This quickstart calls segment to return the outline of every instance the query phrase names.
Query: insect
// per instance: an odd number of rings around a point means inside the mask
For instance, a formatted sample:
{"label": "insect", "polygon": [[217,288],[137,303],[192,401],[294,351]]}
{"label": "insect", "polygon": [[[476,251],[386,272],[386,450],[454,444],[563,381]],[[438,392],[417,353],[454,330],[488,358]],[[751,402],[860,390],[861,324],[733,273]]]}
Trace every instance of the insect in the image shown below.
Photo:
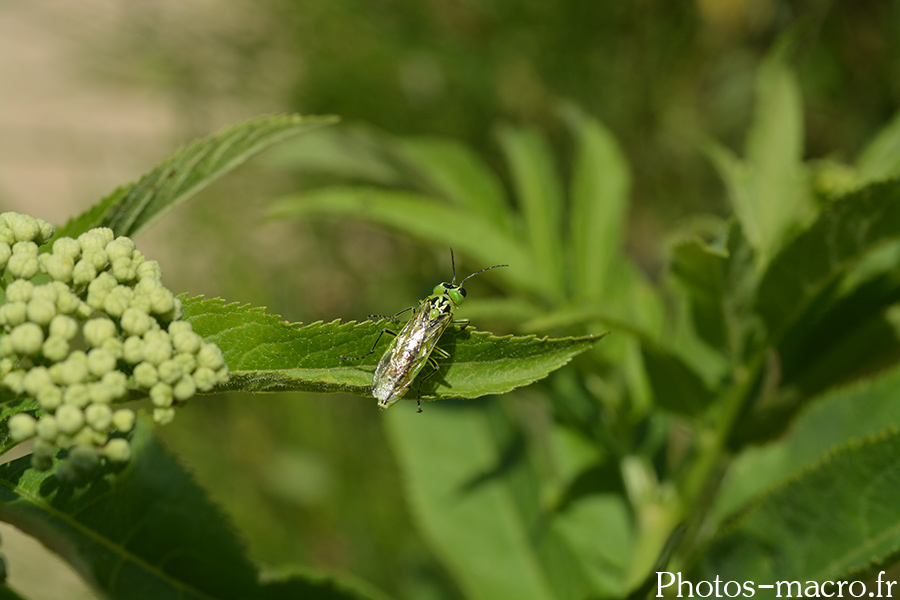
{"label": "insect", "polygon": [[[444,282],[435,286],[433,293],[421,301],[415,308],[411,307],[387,318],[394,320],[406,311],[413,310],[412,316],[398,333],[385,329],[380,332],[369,352],[359,357],[340,356],[345,360],[358,360],[373,354],[383,334],[394,335],[394,340],[384,354],[376,367],[373,378],[372,393],[377,400],[380,409],[386,409],[398,401],[406,392],[426,363],[434,369],[428,376],[437,371],[438,365],[431,353],[449,359],[449,354],[441,348],[436,348],[436,344],[451,322],[466,327],[469,320],[453,321],[454,312],[464,301],[466,294],[463,284],[470,278],[488,270],[509,265],[494,265],[471,274],[456,285],[455,261],[451,247],[451,259],[453,278],[450,283]],[[420,402],[418,412],[422,412]]]}

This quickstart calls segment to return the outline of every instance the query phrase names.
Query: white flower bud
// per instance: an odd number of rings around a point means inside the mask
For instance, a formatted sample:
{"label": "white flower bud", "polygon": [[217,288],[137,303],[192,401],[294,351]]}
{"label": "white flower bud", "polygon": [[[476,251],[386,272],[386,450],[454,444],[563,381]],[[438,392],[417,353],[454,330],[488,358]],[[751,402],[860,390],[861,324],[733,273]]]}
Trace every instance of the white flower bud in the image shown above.
{"label": "white flower bud", "polygon": [[216,372],[207,367],[198,367],[192,374],[195,384],[200,391],[208,391],[212,389],[217,382]]}
{"label": "white flower bud", "polygon": [[35,287],[33,283],[24,279],[23,279],[10,282],[6,290],[6,302],[27,302],[31,299],[34,288]]}
{"label": "white flower bud", "polygon": [[118,432],[127,433],[133,428],[135,421],[135,413],[129,409],[119,409],[114,412],[112,418],[112,425]]}
{"label": "white flower bud", "polygon": [[72,317],[64,315],[56,315],[51,321],[49,325],[49,335],[52,337],[58,337],[66,340],[70,340],[74,339],[78,332],[78,322]]}
{"label": "white flower bud", "polygon": [[89,371],[87,364],[86,355],[80,351],[76,351],[71,353],[67,359],[61,365],[60,378],[63,384],[68,385],[85,382],[88,378]]}
{"label": "white flower bud", "polygon": [[27,303],[26,313],[27,319],[42,326],[47,326],[53,318],[57,314],[54,302],[44,299],[34,298]]}
{"label": "white flower bud", "polygon": [[31,368],[27,373],[23,381],[24,390],[30,395],[34,397],[42,387],[54,385],[48,369],[42,366]]}
{"label": "white flower bud", "polygon": [[92,249],[84,250],[82,254],[81,260],[90,263],[96,270],[98,272],[105,270],[109,264],[108,257],[104,249]]}
{"label": "white flower bud", "polygon": [[2,383],[17,395],[22,395],[24,392],[23,382],[25,377],[26,371],[19,369],[10,372],[4,377]]}
{"label": "white flower bud", "polygon": [[109,352],[101,348],[93,348],[88,353],[88,368],[92,375],[99,378],[105,374],[114,370],[116,366],[116,358]]}
{"label": "white flower bud", "polygon": [[155,366],[147,362],[142,362],[135,367],[133,371],[133,375],[138,386],[149,389],[158,382],[159,376]]}
{"label": "white flower bud", "polygon": [[10,417],[7,424],[10,436],[14,441],[19,442],[29,439],[35,435],[37,421],[32,415],[25,413],[18,413]]}
{"label": "white flower bud", "polygon": [[25,355],[29,355],[36,354],[40,350],[44,340],[44,336],[42,328],[35,323],[25,322],[15,327],[9,334],[13,349],[17,353]]}
{"label": "white flower bud", "polygon": [[42,353],[46,359],[55,362],[63,361],[67,356],[70,348],[67,340],[61,337],[54,336],[50,335],[45,341],[42,346]]}
{"label": "white flower bud", "polygon": [[108,243],[105,249],[111,261],[120,258],[126,258],[131,259],[132,255],[136,248],[134,243],[129,237],[121,236]]}
{"label": "white flower bud", "polygon": [[57,410],[55,414],[58,428],[61,433],[72,435],[79,431],[84,424],[84,414],[82,410],[70,404],[63,403]]}
{"label": "white flower bud", "polygon": [[100,431],[107,431],[110,427],[112,423],[113,411],[107,404],[91,404],[84,410],[86,422],[95,430]]}
{"label": "white flower bud", "polygon": [[0,305],[0,323],[8,325],[12,327],[24,323],[27,317],[27,303],[19,301],[8,301],[7,303]]}
{"label": "white flower bud", "polygon": [[144,361],[144,348],[145,344],[143,340],[136,336],[131,336],[125,339],[123,347],[123,360],[130,364],[136,364]]}
{"label": "white flower bud", "polygon": [[104,249],[108,242],[100,232],[96,229],[93,229],[79,235],[77,239],[80,244],[83,253],[92,250],[97,250]]}
{"label": "white flower bud", "polygon": [[0,270],[5,269],[9,259],[12,253],[10,245],[4,241],[0,241]]}
{"label": "white flower bud", "polygon": [[123,397],[127,394],[128,378],[125,373],[116,370],[106,373],[102,378],[102,383],[109,389],[113,396],[113,399],[117,399]]}
{"label": "white flower bud", "polygon": [[146,313],[131,306],[123,312],[121,320],[121,328],[126,334],[142,336],[152,327],[153,319]]}
{"label": "white flower bud", "polygon": [[214,370],[220,369],[225,364],[220,348],[214,344],[210,343],[204,343],[197,355],[197,359],[198,365],[207,367]]}
{"label": "white flower bud", "polygon": [[7,216],[5,220],[15,239],[21,241],[31,241],[40,236],[41,225],[39,221],[29,215],[21,214],[13,212],[2,213]]}
{"label": "white flower bud", "polygon": [[169,332],[172,337],[172,342],[175,352],[195,354],[199,351],[203,343],[202,337],[192,331],[185,331],[181,330],[173,332],[171,326],[181,322],[174,322],[169,327]]}
{"label": "white flower bud", "polygon": [[58,428],[55,417],[52,415],[43,415],[38,421],[36,427],[36,432],[38,437],[46,441],[51,442],[55,441],[58,434]]}
{"label": "white flower bud", "polygon": [[56,304],[59,314],[70,315],[76,313],[83,306],[88,309],[88,314],[90,314],[90,308],[76,295],[68,290],[64,293],[59,293]]}
{"label": "white flower bud", "polygon": [[63,282],[68,282],[72,280],[74,271],[75,262],[72,257],[53,254],[45,254],[41,256],[43,269],[53,280]]}
{"label": "white flower bud", "polygon": [[124,286],[117,286],[105,298],[103,304],[103,310],[108,314],[115,317],[121,317],[130,305],[131,300],[134,294],[131,288]]}
{"label": "white flower bud", "polygon": [[12,277],[24,279],[30,279],[38,273],[40,266],[37,257],[28,255],[14,253],[7,262],[6,270]]}
{"label": "white flower bud", "polygon": [[54,411],[60,406],[63,400],[63,394],[62,390],[54,385],[47,385],[39,390],[36,394],[35,398],[42,409],[49,411]]}
{"label": "white flower bud", "polygon": [[124,345],[122,341],[116,337],[112,338],[109,338],[104,341],[100,347],[105,350],[111,353],[117,361],[123,358],[124,351],[123,350]]}
{"label": "white flower bud", "polygon": [[159,287],[150,294],[151,309],[153,313],[163,315],[172,311],[175,307],[175,298],[171,291],[163,287]]}
{"label": "white flower bud", "polygon": [[172,406],[173,400],[172,387],[165,383],[159,382],[150,389],[149,394],[151,400],[156,407],[165,408]]}
{"label": "white flower bud", "polygon": [[112,402],[116,399],[115,390],[102,382],[95,382],[88,384],[88,387],[90,402],[96,404],[108,404]]}
{"label": "white flower bud", "polygon": [[125,463],[129,461],[131,457],[131,450],[129,442],[123,438],[115,438],[110,440],[103,449],[103,453],[106,458],[112,462],[117,463]]}
{"label": "white flower bud", "polygon": [[81,245],[77,240],[67,237],[62,237],[56,240],[55,240],[52,246],[52,254],[57,256],[70,258],[74,261],[81,257]]}
{"label": "white flower bud", "polygon": [[85,322],[82,328],[82,332],[86,343],[92,347],[98,347],[102,345],[104,341],[116,335],[116,326],[114,322],[107,318],[95,318]]}
{"label": "white flower bud", "polygon": [[172,357],[172,349],[171,345],[166,338],[156,338],[150,339],[148,336],[144,346],[144,359],[154,365],[158,365]]}
{"label": "white flower bud", "polygon": [[64,402],[80,409],[86,407],[90,402],[90,395],[88,385],[83,383],[78,383],[67,386],[64,395]]}
{"label": "white flower bud", "polygon": [[160,380],[171,385],[179,381],[184,373],[182,369],[181,364],[174,360],[168,359],[159,364],[158,371]]}
{"label": "white flower bud", "polygon": [[153,280],[160,281],[162,276],[161,269],[157,261],[153,260],[148,260],[137,265],[137,277],[140,281],[147,280]]}
{"label": "white flower bud", "polygon": [[174,418],[175,410],[171,407],[166,408],[155,408],[153,412],[153,421],[160,425],[165,425],[171,422]]}
{"label": "white flower bud", "polygon": [[196,386],[192,377],[188,375],[184,375],[174,386],[172,392],[174,398],[178,401],[184,402],[196,394]]}
{"label": "white flower bud", "polygon": [[189,374],[194,372],[197,367],[197,363],[195,355],[187,352],[181,352],[175,355],[174,360],[178,362],[181,366],[183,373]]}
{"label": "white flower bud", "polygon": [[89,262],[83,259],[74,264],[72,278],[72,283],[76,286],[81,286],[89,283],[97,277],[97,269]]}
{"label": "white flower bud", "polygon": [[123,258],[116,258],[111,264],[112,275],[119,281],[123,283],[133,281],[136,277],[136,269],[133,261],[129,258]]}

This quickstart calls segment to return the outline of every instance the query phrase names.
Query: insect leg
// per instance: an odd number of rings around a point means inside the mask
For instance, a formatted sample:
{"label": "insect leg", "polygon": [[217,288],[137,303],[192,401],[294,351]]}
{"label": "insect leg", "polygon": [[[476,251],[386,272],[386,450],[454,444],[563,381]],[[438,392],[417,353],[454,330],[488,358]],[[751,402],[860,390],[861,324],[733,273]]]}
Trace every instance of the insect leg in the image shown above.
{"label": "insect leg", "polygon": [[354,357],[349,357],[342,354],[340,357],[342,360],[346,360],[350,361],[362,359],[374,353],[376,347],[381,338],[383,334],[388,334],[396,337],[396,333],[387,329],[383,329],[379,334],[374,343],[372,347],[367,353],[360,356]]}
{"label": "insect leg", "polygon": [[[438,372],[439,366],[436,360],[430,355],[426,362],[433,369],[429,373],[422,377],[417,388],[416,395],[420,396],[422,386],[426,380]],[[434,352],[440,352],[443,358],[448,358],[449,356],[443,349],[435,348]],[[417,398],[417,413],[423,412],[421,408],[421,401]]]}
{"label": "insect leg", "polygon": [[453,321],[453,324],[456,325],[460,326],[459,332],[460,331],[461,332],[465,330],[470,324],[470,320],[468,319],[460,319],[462,320],[457,320]]}
{"label": "insect leg", "polygon": [[393,315],[377,314],[371,314],[366,317],[371,320],[376,318],[381,319],[387,319],[392,321],[396,321],[397,317],[413,309],[413,307],[408,307]]}

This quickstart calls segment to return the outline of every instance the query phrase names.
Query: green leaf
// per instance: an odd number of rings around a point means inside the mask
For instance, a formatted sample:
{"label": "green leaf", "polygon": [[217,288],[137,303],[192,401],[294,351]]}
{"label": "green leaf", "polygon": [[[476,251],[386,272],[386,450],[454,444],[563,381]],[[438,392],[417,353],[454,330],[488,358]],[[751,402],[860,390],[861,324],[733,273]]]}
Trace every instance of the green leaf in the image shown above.
{"label": "green leaf", "polygon": [[475,259],[478,264],[489,266],[499,262],[509,264],[509,268],[499,269],[496,275],[513,283],[518,290],[550,293],[532,273],[530,256],[515,238],[507,235],[491,222],[434,199],[417,194],[364,187],[329,187],[298,195],[287,196],[275,201],[269,216],[279,219],[329,215],[354,218],[386,226],[438,246],[451,246],[459,254],[464,254]]}
{"label": "green leaf", "polygon": [[894,562],[900,542],[900,516],[896,509],[896,499],[900,489],[900,433],[894,429],[861,441],[853,441],[834,451],[812,467],[767,496],[732,527],[715,540],[703,555],[701,576],[719,576],[724,580],[732,579],[771,583],[784,580],[819,581],[859,578]]}
{"label": "green leaf", "polygon": [[566,114],[571,130],[579,137],[571,188],[570,230],[572,237],[572,258],[574,273],[574,289],[576,297],[592,301],[602,299],[610,283],[609,273],[612,263],[619,256],[625,231],[631,177],[627,161],[613,135],[598,121],[570,107]]}
{"label": "green leaf", "polygon": [[564,297],[563,275],[562,212],[564,204],[563,191],[554,164],[552,154],[545,140],[536,132],[532,130],[505,128],[500,131],[500,141],[508,163],[525,225],[526,233],[537,272],[532,274],[532,278],[536,278],[546,283],[542,287],[552,293],[552,298],[560,299]]}
{"label": "green leaf", "polygon": [[25,598],[10,588],[7,584],[3,583],[4,584],[0,584],[0,600],[26,600]]}
{"label": "green leaf", "polygon": [[493,224],[507,234],[513,234],[511,210],[502,185],[490,170],[464,145],[449,140],[417,138],[400,140],[396,145],[398,151],[405,160],[412,165],[423,182],[426,193],[444,198]]}
{"label": "green leaf", "polygon": [[900,364],[874,377],[850,385],[834,388],[810,402],[808,408],[798,415],[782,438],[763,447],[758,451],[741,454],[731,466],[717,501],[716,511],[724,515],[742,506],[777,482],[811,465],[836,448],[854,439],[859,440],[890,428],[900,428],[900,404],[896,401],[900,393]]}
{"label": "green leaf", "polygon": [[510,417],[495,403],[476,403],[440,404],[418,416],[411,411],[394,411],[386,417],[388,433],[403,474],[412,511],[426,540],[462,588],[465,597],[477,600],[504,598],[547,600],[558,598],[621,597],[632,545],[631,521],[624,499],[616,493],[590,493],[555,511],[542,506],[537,467],[530,458],[537,451],[529,448],[527,438],[510,426]]}
{"label": "green leaf", "polygon": [[793,323],[802,318],[804,312],[812,309],[816,300],[827,294],[852,267],[885,243],[900,240],[900,183],[891,181],[872,185],[830,203],[824,208],[816,221],[774,258],[763,276],[758,292],[757,307],[776,339]]}
{"label": "green leaf", "polygon": [[754,296],[757,277],[753,264],[753,254],[746,241],[739,223],[732,221],[719,239],[709,244],[697,239],[686,240],[675,246],[672,251],[671,272],[688,294],[694,325],[701,338],[725,355],[735,360],[741,360],[743,339],[748,317],[750,299]]}
{"label": "green leaf", "polygon": [[857,161],[857,176],[860,183],[864,184],[897,176],[900,172],[900,113],[898,113],[887,126],[882,129],[861,153]]}
{"label": "green leaf", "polygon": [[266,165],[279,169],[292,169],[307,172],[323,173],[347,180],[356,180],[385,185],[397,185],[402,183],[402,177],[396,166],[384,149],[381,134],[374,133],[360,127],[343,127],[339,128],[316,129],[274,149],[264,158]]}
{"label": "green leaf", "polygon": [[76,236],[90,228],[102,226],[110,227],[118,235],[134,236],[177,205],[185,201],[219,178],[270,146],[311,129],[335,122],[334,117],[307,117],[296,115],[262,116],[228,128],[216,134],[194,141],[155,167],[136,182],[118,189],[80,216],[70,221],[57,232],[57,236]]}
{"label": "green leaf", "polygon": [[724,181],[736,214],[752,247],[757,250],[759,264],[765,264],[792,228],[808,217],[812,207],[808,177],[802,161],[803,149],[803,126],[802,103],[796,79],[786,63],[785,57],[791,41],[788,37],[772,51],[759,68],[756,85],[756,104],[754,121],[747,138],[745,161],[741,161],[725,148],[713,143],[706,144],[707,153]]}
{"label": "green leaf", "polygon": [[803,119],[802,100],[796,78],[787,64],[785,55],[790,44],[787,38],[770,53],[759,69],[756,90],[757,103],[754,121],[747,139],[747,160],[752,170],[751,192],[747,199],[753,205],[740,207],[738,214],[753,214],[749,222],[757,224],[758,230],[752,233],[747,227],[748,237],[752,239],[757,234],[758,247],[765,256],[770,256],[788,228],[810,209],[808,193],[804,187],[803,146]]}
{"label": "green leaf", "polygon": [[[193,479],[153,437],[150,426],[140,422],[132,440],[133,460],[122,470],[101,472],[77,486],[61,482],[53,470],[42,472],[32,470],[27,456],[0,466],[0,518],[33,536],[67,561],[95,588],[110,598],[136,600],[235,598],[281,598],[275,587],[259,583],[257,571],[245,556],[245,547],[220,509],[209,501]],[[336,586],[309,578],[304,584],[314,592],[309,597],[350,600],[372,597],[358,592],[340,591]]]}
{"label": "green leaf", "polygon": [[644,364],[653,392],[656,405],[680,414],[699,415],[713,400],[714,394],[698,375],[679,358],[649,344],[644,344],[641,349]]}
{"label": "green leaf", "polygon": [[[287,323],[261,309],[225,303],[219,299],[195,298],[183,299],[185,318],[197,333],[220,347],[231,372],[231,380],[224,389],[238,389],[250,391],[284,391],[341,392],[371,397],[372,372],[390,340],[384,336],[376,352],[359,361],[342,360],[341,355],[360,356],[368,352],[379,333],[386,327],[396,328],[396,324],[386,321],[315,323],[303,326]],[[444,333],[438,345],[452,356],[440,362],[439,376],[429,377],[421,386],[422,399],[473,398],[490,394],[501,394],[541,379],[599,341],[603,335],[556,339],[505,336],[497,337],[485,332],[460,331],[454,328]],[[405,398],[415,400],[418,386],[414,384]]]}

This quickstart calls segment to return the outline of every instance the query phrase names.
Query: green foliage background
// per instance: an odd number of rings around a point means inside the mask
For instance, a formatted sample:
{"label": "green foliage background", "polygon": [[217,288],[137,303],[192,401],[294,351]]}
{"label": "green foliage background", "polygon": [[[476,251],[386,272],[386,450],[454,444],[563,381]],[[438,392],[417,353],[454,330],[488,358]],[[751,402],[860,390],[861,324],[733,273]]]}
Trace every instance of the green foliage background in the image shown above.
{"label": "green foliage background", "polygon": [[[597,349],[541,384],[500,398],[428,406],[421,416],[403,402],[381,416],[370,401],[338,396],[229,394],[195,401],[159,434],[247,538],[251,559],[277,572],[303,566],[367,581],[394,598],[619,598],[636,591],[659,557],[699,578],[857,577],[893,562],[894,537],[877,546],[874,538],[896,525],[891,474],[896,466],[897,240],[896,183],[866,185],[897,175],[897,30],[896,8],[891,3],[644,3],[493,1],[444,3],[268,0],[233,9],[249,26],[209,30],[164,14],[128,13],[116,39],[96,42],[84,55],[93,75],[169,95],[184,120],[185,138],[224,126],[204,107],[226,96],[238,115],[287,110],[341,116],[344,124],[305,135],[237,173],[170,218],[164,245],[183,260],[162,263],[172,288],[261,306],[292,321],[360,319],[368,313],[395,313],[450,277],[446,246],[453,245],[461,273],[506,261],[513,266],[472,280],[463,314],[488,331],[564,335],[613,331]],[[823,504],[821,489],[837,489]]]}

